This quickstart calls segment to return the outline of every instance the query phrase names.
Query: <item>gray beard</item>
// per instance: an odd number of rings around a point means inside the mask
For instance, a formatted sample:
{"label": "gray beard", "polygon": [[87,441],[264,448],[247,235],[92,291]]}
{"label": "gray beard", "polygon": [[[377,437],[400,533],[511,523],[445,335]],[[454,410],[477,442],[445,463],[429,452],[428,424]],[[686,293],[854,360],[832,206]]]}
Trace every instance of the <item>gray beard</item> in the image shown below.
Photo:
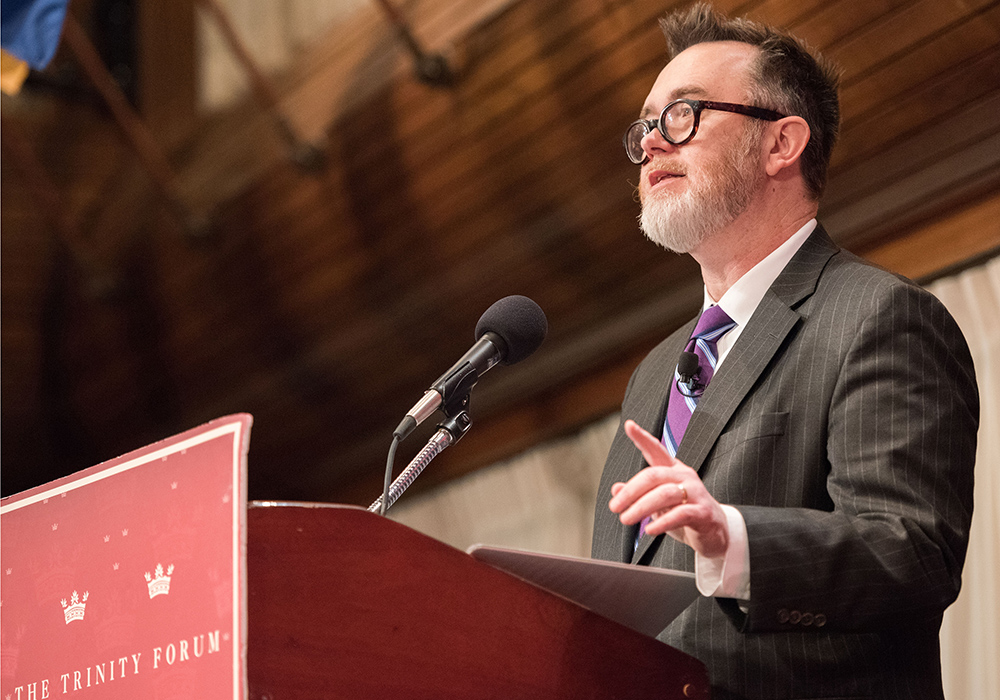
{"label": "gray beard", "polygon": [[712,234],[730,223],[736,217],[730,217],[725,209],[704,201],[705,197],[698,193],[689,191],[675,198],[660,198],[644,201],[639,219],[640,227],[648,239],[668,250],[680,254],[687,253],[696,248]]}
{"label": "gray beard", "polygon": [[658,197],[644,197],[638,223],[648,239],[668,250],[678,253],[689,253],[711,236],[731,223],[748,208],[764,179],[755,155],[761,136],[760,130],[747,129],[735,150],[728,153],[716,164],[712,164],[712,176],[695,189],[689,189],[679,195],[664,193]]}

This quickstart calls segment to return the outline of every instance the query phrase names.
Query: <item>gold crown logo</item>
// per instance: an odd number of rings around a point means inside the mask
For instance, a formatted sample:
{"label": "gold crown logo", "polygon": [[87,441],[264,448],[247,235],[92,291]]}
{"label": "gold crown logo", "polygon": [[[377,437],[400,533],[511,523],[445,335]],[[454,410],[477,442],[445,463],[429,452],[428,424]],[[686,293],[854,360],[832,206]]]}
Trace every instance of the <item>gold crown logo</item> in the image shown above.
{"label": "gold crown logo", "polygon": [[171,576],[174,569],[174,564],[169,565],[165,574],[162,564],[158,563],[155,570],[155,577],[151,577],[148,571],[144,575],[147,582],[148,590],[150,599],[158,595],[164,595],[169,594]]}
{"label": "gold crown logo", "polygon": [[77,591],[74,590],[71,596],[70,604],[68,606],[66,600],[62,598],[61,603],[64,610],[65,623],[68,625],[71,621],[84,620],[86,605],[89,595],[89,591],[84,593],[81,601]]}

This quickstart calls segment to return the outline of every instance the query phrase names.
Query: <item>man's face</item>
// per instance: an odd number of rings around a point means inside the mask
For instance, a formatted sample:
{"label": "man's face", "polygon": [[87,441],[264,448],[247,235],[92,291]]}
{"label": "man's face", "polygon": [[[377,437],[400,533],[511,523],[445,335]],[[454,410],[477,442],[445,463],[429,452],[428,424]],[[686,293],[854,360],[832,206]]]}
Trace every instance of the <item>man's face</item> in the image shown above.
{"label": "man's face", "polygon": [[[681,146],[675,146],[664,140],[657,130],[646,136],[642,143],[649,160],[641,168],[639,192],[642,205],[641,226],[647,237],[668,249],[682,253],[693,251],[710,236],[733,221],[747,208],[764,181],[760,150],[760,124],[744,116],[706,109],[701,115],[700,125],[694,139]],[[757,48],[737,42],[715,42],[695,45],[676,56],[661,72],[644,104],[642,117],[657,118],[665,105],[678,98],[706,99],[745,104],[748,71],[757,53]]]}

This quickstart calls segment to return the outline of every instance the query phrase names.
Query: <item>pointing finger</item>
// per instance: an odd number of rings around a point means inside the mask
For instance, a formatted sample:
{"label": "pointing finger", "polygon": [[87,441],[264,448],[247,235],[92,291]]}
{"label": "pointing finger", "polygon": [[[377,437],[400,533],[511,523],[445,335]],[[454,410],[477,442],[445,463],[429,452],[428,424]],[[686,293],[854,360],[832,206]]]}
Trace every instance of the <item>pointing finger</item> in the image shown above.
{"label": "pointing finger", "polygon": [[667,450],[660,441],[632,420],[626,420],[624,427],[626,434],[643,455],[647,463],[651,466],[672,466],[676,465],[676,460]]}

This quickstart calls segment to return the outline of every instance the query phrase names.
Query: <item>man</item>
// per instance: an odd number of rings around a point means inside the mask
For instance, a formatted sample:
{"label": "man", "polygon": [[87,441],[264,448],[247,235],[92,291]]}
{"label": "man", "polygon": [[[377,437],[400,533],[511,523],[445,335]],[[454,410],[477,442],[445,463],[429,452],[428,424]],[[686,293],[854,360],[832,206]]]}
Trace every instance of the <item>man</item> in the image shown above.
{"label": "man", "polygon": [[939,302],[925,291],[838,248],[814,219],[839,121],[836,76],[794,39],[754,23],[723,18],[702,5],[661,21],[672,58],[658,77],[624,143],[631,159],[641,165],[642,227],[649,238],[674,251],[690,253],[700,265],[705,285],[704,312],[655,348],[635,371],[624,399],[621,422],[602,477],[595,516],[593,557],[696,572],[701,597],[658,637],[707,664],[716,698],[942,698],[938,634],[943,611],[957,596],[971,518],[978,398],[971,358],[958,327]]}

